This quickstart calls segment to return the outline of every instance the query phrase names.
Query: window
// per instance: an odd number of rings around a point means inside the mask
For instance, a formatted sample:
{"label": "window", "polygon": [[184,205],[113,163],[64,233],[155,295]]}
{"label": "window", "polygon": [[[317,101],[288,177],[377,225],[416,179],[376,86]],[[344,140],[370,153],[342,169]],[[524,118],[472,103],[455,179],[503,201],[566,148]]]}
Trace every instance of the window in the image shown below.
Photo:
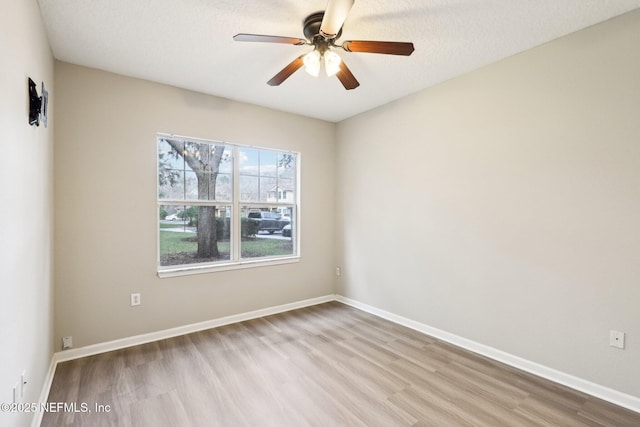
{"label": "window", "polygon": [[158,272],[194,271],[199,272],[225,268],[234,268],[294,259],[298,256],[297,222],[299,189],[298,182],[298,153],[161,134],[157,135],[158,186]]}

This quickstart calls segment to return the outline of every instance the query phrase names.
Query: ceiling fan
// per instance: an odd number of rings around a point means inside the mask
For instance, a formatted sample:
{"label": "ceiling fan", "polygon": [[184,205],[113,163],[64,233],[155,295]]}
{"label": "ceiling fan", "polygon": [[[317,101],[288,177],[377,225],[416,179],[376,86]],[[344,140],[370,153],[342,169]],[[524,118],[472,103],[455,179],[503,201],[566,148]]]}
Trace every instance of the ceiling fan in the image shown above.
{"label": "ceiling fan", "polygon": [[315,76],[318,75],[322,64],[328,76],[336,75],[346,90],[358,88],[359,83],[347,66],[332,49],[341,48],[347,52],[361,52],[410,56],[414,50],[413,43],[407,42],[375,41],[365,41],[359,40],[345,41],[340,44],[335,43],[342,33],[342,27],[355,0],[328,0],[326,11],[313,13],[304,20],[303,32],[306,39],[299,38],[239,33],[232,38],[236,41],[251,42],[263,42],[313,46],[314,50],[296,58],[266,83],[272,86],[277,86],[281,84],[295,72],[304,66],[306,71]]}

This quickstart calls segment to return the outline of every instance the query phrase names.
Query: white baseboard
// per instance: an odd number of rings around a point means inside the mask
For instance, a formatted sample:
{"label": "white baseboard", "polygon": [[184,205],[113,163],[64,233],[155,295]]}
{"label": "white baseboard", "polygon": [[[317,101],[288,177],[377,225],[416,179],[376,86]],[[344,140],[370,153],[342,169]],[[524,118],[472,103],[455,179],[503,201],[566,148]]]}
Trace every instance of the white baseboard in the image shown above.
{"label": "white baseboard", "polygon": [[[284,312],[332,301],[337,301],[393,322],[410,328],[503,363],[623,407],[640,413],[640,398],[623,393],[550,368],[476,342],[418,322],[339,295],[324,296],[267,308],[155,332],[125,338],[54,353],[41,393],[40,402],[46,402],[50,391],[57,364],[66,361],[182,335]],[[43,413],[37,412],[32,421],[32,427],[39,427]]]}
{"label": "white baseboard", "polygon": [[[46,403],[47,401],[50,390],[53,380],[56,368],[56,363],[52,357],[48,370],[46,374],[39,398],[38,403]],[[44,412],[39,410],[35,411],[31,424],[32,427],[39,427],[43,418]]]}
{"label": "white baseboard", "polygon": [[554,382],[571,388],[631,410],[640,413],[640,398],[585,380],[505,352],[418,322],[336,294],[336,300],[353,307],[415,330],[473,352]]}
{"label": "white baseboard", "polygon": [[271,315],[319,304],[336,300],[336,295],[328,295],[324,296],[276,306],[239,314],[173,328],[129,337],[54,353],[53,357],[56,364],[61,362],[102,353],[138,345],[209,329]]}
{"label": "white baseboard", "polygon": [[[54,353],[42,388],[39,402],[45,403],[48,398],[57,364],[63,362],[120,349],[137,345],[174,337],[213,328],[280,313],[336,300],[336,296],[332,294],[324,296],[238,314],[155,332],[125,338]],[[31,427],[37,427],[41,424],[43,413],[38,410],[33,417]]]}

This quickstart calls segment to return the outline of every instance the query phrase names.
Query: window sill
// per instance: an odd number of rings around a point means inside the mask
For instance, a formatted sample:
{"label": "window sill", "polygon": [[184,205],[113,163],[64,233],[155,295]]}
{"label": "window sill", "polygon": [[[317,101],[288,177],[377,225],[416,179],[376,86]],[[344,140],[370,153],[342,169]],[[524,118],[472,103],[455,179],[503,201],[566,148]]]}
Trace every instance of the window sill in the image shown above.
{"label": "window sill", "polygon": [[189,266],[175,267],[163,269],[159,269],[156,273],[160,279],[198,274],[214,273],[217,272],[263,267],[286,264],[295,263],[300,261],[300,256],[291,256],[291,257],[272,259],[248,260],[244,261],[224,263],[212,265]]}

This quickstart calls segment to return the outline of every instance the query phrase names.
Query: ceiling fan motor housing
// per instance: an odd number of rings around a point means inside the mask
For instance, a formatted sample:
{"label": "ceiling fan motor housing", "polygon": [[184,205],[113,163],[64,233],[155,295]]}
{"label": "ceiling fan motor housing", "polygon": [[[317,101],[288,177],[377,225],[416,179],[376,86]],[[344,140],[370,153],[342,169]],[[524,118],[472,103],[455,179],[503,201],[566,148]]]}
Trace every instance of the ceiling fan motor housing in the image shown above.
{"label": "ceiling fan motor housing", "polygon": [[[303,22],[303,32],[306,38],[314,45],[316,40],[320,38],[325,41],[328,41],[328,39],[321,35],[320,30],[321,24],[324,16],[324,12],[320,11],[312,14],[307,17]],[[334,38],[330,40],[335,40],[340,37],[342,33],[342,27]]]}

